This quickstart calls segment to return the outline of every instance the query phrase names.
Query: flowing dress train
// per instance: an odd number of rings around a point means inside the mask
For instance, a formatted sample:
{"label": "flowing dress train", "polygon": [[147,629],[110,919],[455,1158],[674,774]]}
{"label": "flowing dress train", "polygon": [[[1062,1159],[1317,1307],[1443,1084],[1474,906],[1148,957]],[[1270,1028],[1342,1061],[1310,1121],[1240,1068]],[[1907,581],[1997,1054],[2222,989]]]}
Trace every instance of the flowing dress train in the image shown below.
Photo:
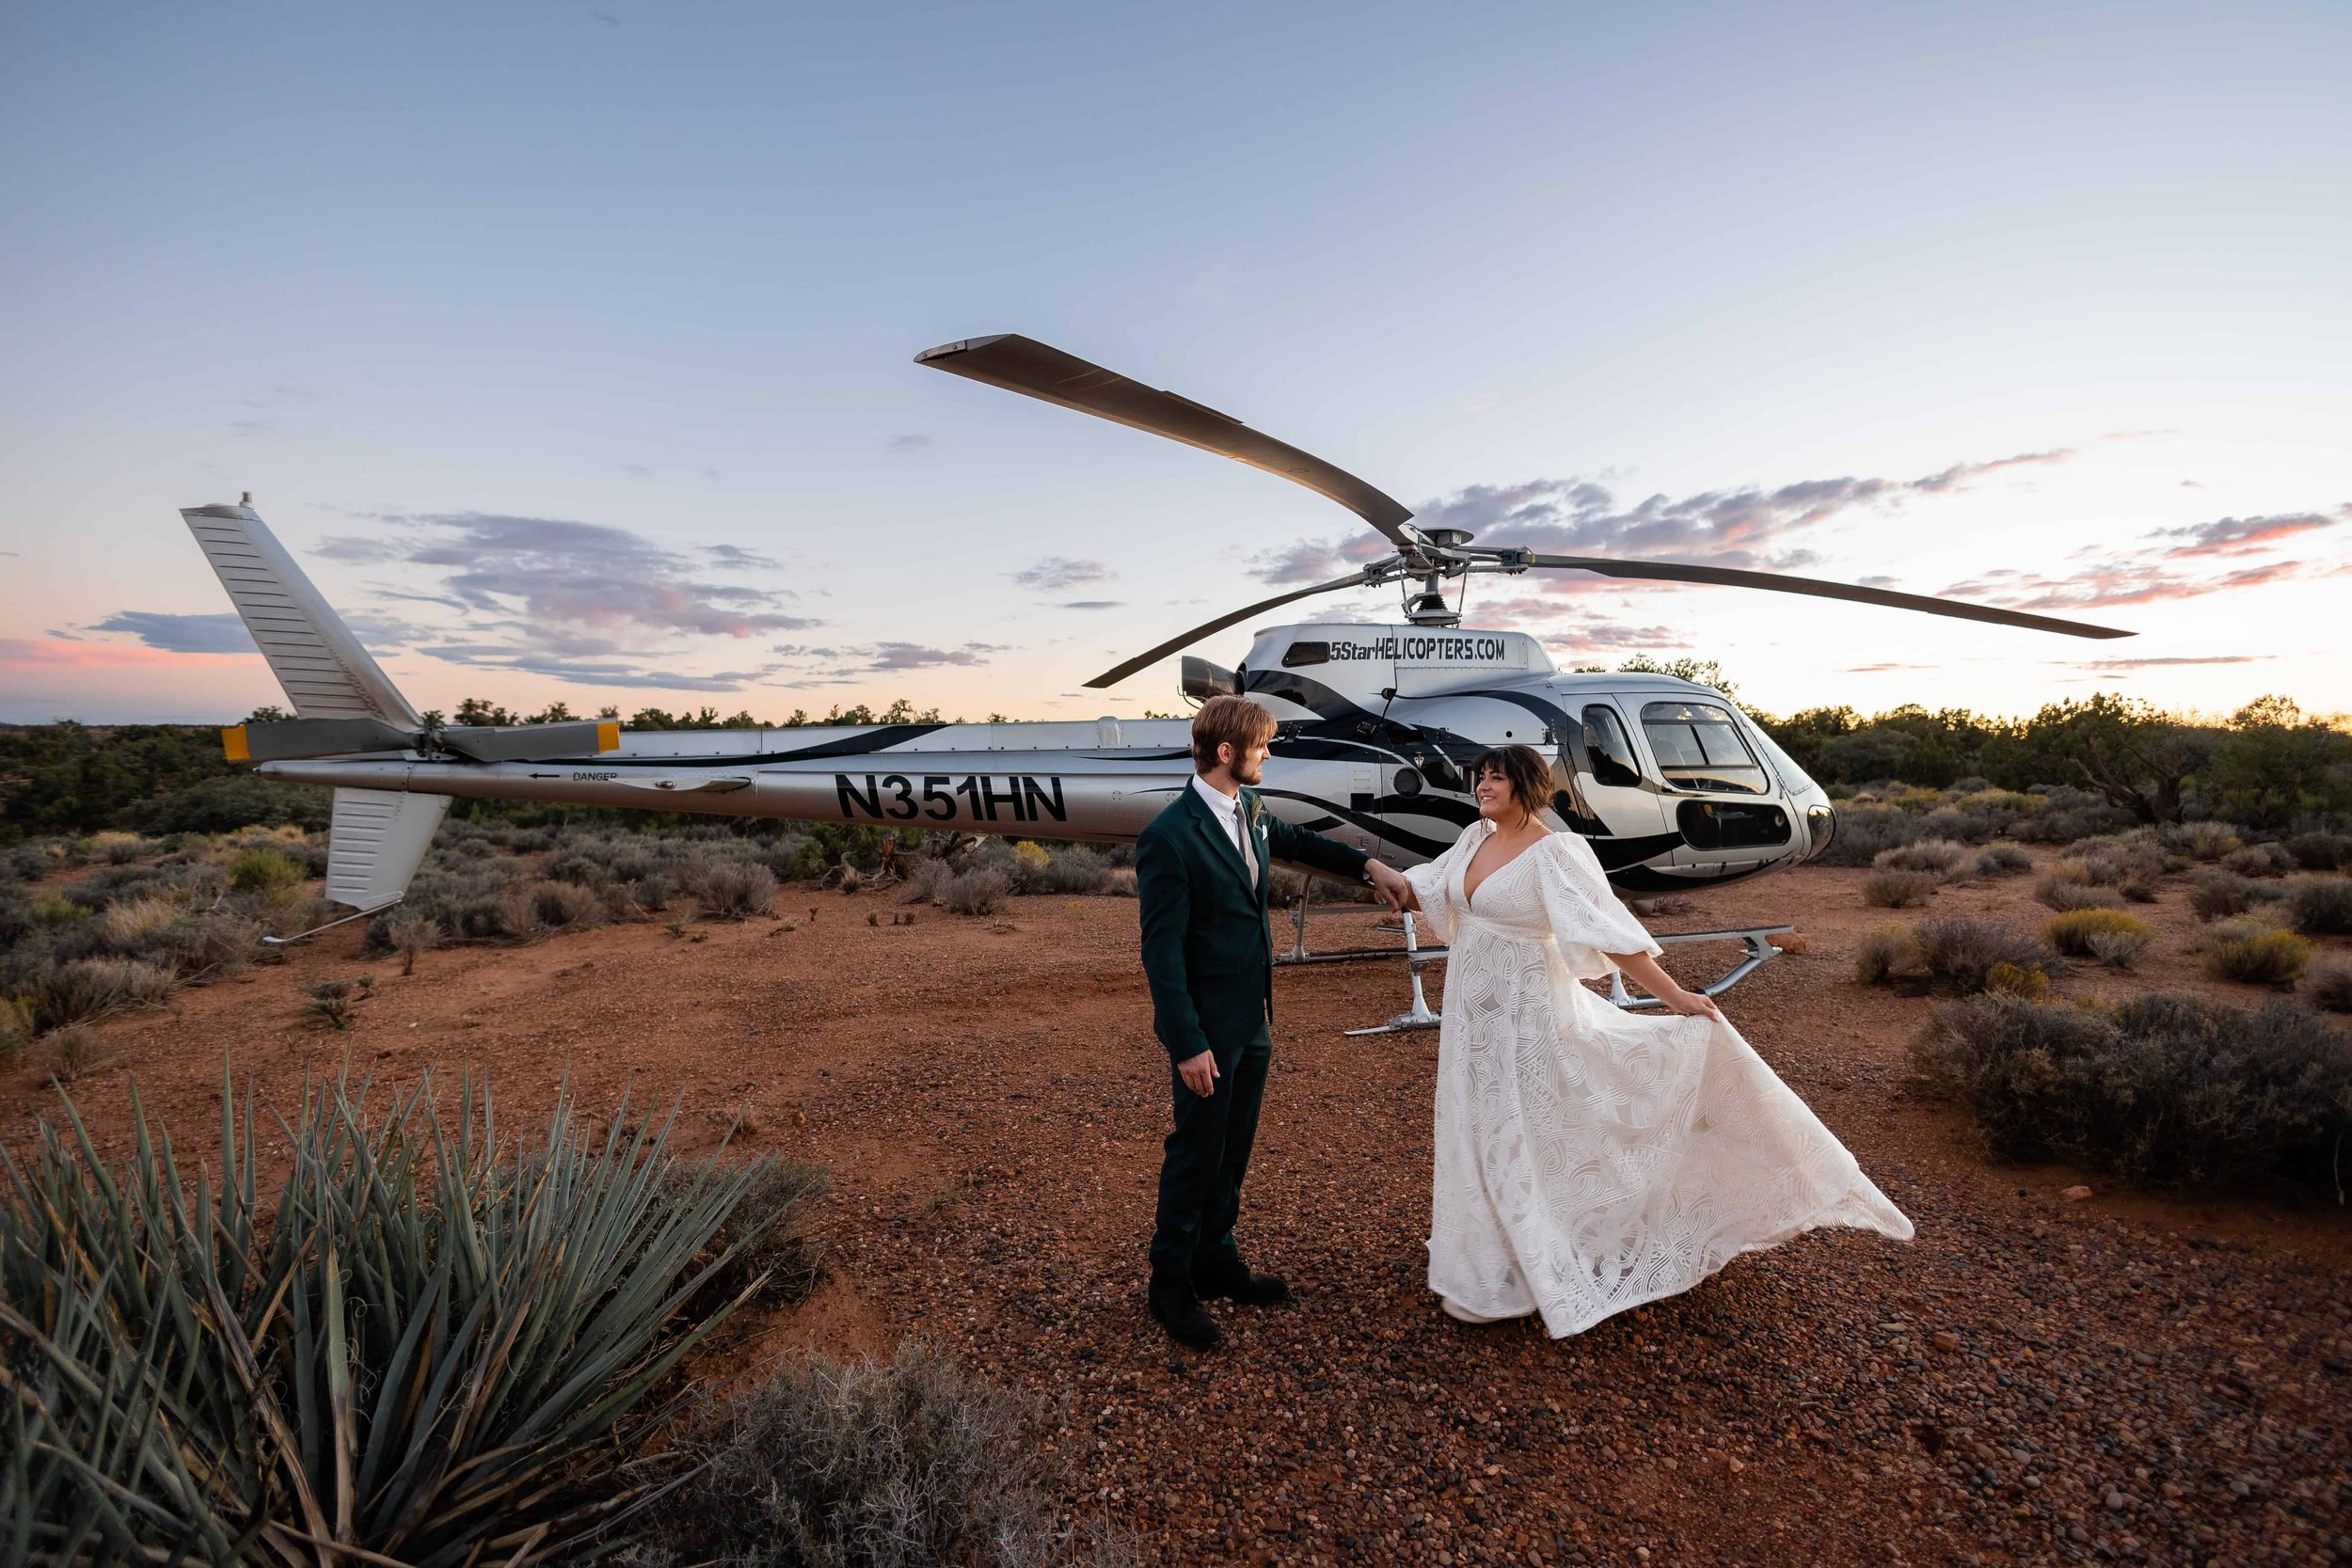
{"label": "flowing dress train", "polygon": [[1690,1289],[1740,1253],[1768,1247],[1819,1226],[1853,1227],[1908,1241],[1914,1226],[1860,1170],[1855,1160],[1726,1021],[1625,1012],[1578,982],[1613,972],[1605,953],[1661,952],[1612,891],[1589,846],[1574,834],[1555,832],[1492,872],[1467,899],[1463,874],[1493,824],[1481,820],[1437,862],[1406,871],[1433,933],[1449,943],[1437,1080],[1429,1284],[1455,1316],[1480,1321],[1539,1313],[1553,1338],[1579,1333],[1613,1313]]}

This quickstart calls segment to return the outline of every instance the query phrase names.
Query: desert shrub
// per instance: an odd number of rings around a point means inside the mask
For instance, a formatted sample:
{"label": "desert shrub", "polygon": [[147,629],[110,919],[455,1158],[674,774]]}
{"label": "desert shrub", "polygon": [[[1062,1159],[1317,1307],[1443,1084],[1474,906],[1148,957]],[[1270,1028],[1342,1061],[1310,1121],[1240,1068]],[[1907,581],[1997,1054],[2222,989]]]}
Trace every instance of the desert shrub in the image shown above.
{"label": "desert shrub", "polygon": [[2087,939],[2088,953],[2105,966],[2121,970],[2131,970],[2153,940],[2153,931],[2119,929],[2092,933]]}
{"label": "desert shrub", "polygon": [[2303,937],[2245,918],[2218,923],[2209,928],[2203,947],[2203,966],[2214,978],[2249,984],[2284,986],[2294,983],[2312,957],[2312,944]]}
{"label": "desert shrub", "polygon": [[1898,924],[1881,927],[1864,934],[1857,943],[1855,979],[1866,984],[1883,984],[1925,973],[1915,934],[1911,927]]}
{"label": "desert shrub", "polygon": [[1865,935],[1857,947],[1856,978],[1866,983],[1880,984],[1918,981],[1965,993],[1984,990],[1995,968],[2013,972],[2012,985],[2030,985],[2035,974],[2046,986],[2046,968],[2055,956],[2033,936],[2000,923],[1964,917],[1951,917],[1924,922],[1915,928],[1899,925],[1880,927]]}
{"label": "desert shrub", "polygon": [[1022,840],[1013,844],[1011,863],[1016,890],[1024,892],[1041,891],[1033,885],[1034,879],[1042,874],[1050,863],[1051,857],[1043,846],[1033,841]]}
{"label": "desert shrub", "polygon": [[524,889],[522,895],[530,900],[537,923],[551,930],[585,928],[605,924],[606,915],[602,898],[593,890],[579,884],[549,879],[536,882]]}
{"label": "desert shrub", "polygon": [[2306,875],[2290,879],[2285,887],[2285,909],[2294,929],[2308,936],[2352,935],[2352,879]]}
{"label": "desert shrub", "polygon": [[2280,844],[2274,842],[2248,846],[2225,855],[2219,863],[2224,870],[2247,877],[2273,877],[2282,875],[2296,868],[2296,858]]}
{"label": "desert shrub", "polygon": [[90,835],[81,846],[84,855],[88,859],[111,865],[123,865],[158,851],[159,847],[136,833],[107,831]]}
{"label": "desert shrub", "polygon": [[1137,897],[1137,879],[1136,870],[1131,866],[1114,866],[1106,870],[1099,891],[1106,896]]}
{"label": "desert shrub", "polygon": [[346,1030],[356,1015],[357,1005],[372,993],[373,978],[363,975],[355,980],[333,978],[311,983],[303,987],[307,1013],[339,1032]]}
{"label": "desert shrub", "polygon": [[1097,852],[1083,846],[1059,847],[1049,852],[1048,864],[1032,879],[1035,891],[1047,894],[1086,895],[1097,893],[1102,887],[1109,867]]}
{"label": "desert shrub", "polygon": [[396,906],[383,918],[383,944],[401,958],[403,975],[413,974],[417,958],[439,945],[442,934],[439,923],[421,910]]}
{"label": "desert shrub", "polygon": [[1276,863],[1269,869],[1269,896],[1274,905],[1286,907],[1305,897],[1319,905],[1338,903],[1373,903],[1378,897],[1371,887],[1359,881],[1325,876]]}
{"label": "desert shrub", "polygon": [[1992,964],[1986,974],[1983,990],[1988,992],[2037,1000],[2045,996],[2050,989],[2050,979],[2046,970],[2037,965],[2025,966],[2005,962]]}
{"label": "desert shrub", "polygon": [[245,969],[262,950],[260,945],[262,929],[259,923],[227,907],[181,915],[148,941],[144,956],[168,965],[183,984],[216,979]]}
{"label": "desert shrub", "polygon": [[1862,895],[1865,904],[1883,908],[1903,908],[1924,903],[1941,883],[1942,879],[1933,872],[1885,866],[1873,869],[1864,881]]}
{"label": "desert shrub", "polygon": [[2027,793],[2039,802],[2035,810],[2011,830],[2012,836],[2031,842],[2069,845],[2080,839],[2124,831],[2134,826],[2137,819],[2130,811],[2115,806],[2099,794],[2065,785],[2039,785]]}
{"label": "desert shrub", "polygon": [[60,894],[51,894],[30,901],[25,910],[31,921],[41,926],[56,927],[90,918],[96,911],[92,907]]}
{"label": "desert shrub", "polygon": [[2059,913],[2045,923],[2042,934],[2058,951],[2076,957],[2092,957],[2091,939],[2099,935],[2127,934],[2153,939],[2153,929],[2135,917],[2115,910],[2090,909]]}
{"label": "desert shrub", "polygon": [[2199,919],[2208,921],[2242,914],[2255,904],[2283,898],[2285,890],[2251,879],[2226,870],[2215,868],[2200,872],[2192,880],[2189,896],[2189,907]]}
{"label": "desert shrub", "polygon": [[39,1038],[35,1048],[35,1066],[40,1074],[57,1084],[72,1084],[117,1054],[114,1047],[97,1031],[84,1024],[74,1023],[62,1026]]}
{"label": "desert shrub", "polygon": [[99,919],[108,943],[119,951],[137,951],[180,918],[182,908],[174,901],[156,894],[144,894],[108,905]]}
{"label": "desert shrub", "polygon": [[[621,1118],[604,1139],[580,1138],[564,1095],[537,1134],[519,1139],[494,1125],[484,1094],[444,1116],[431,1083],[364,1105],[335,1085],[282,1122],[224,1086],[218,1165],[202,1178],[175,1168],[136,1104],[131,1163],[109,1172],[88,1141],[49,1126],[0,1180],[0,1297],[11,1310],[0,1338],[12,1376],[11,1527],[39,1542],[87,1531],[78,1561],[230,1563],[325,1560],[307,1537],[321,1517],[335,1523],[336,1560],[427,1563],[535,1561],[564,1547],[610,1510],[609,1454],[639,1450],[651,1434],[647,1392],[725,1316],[731,1300],[699,1289],[699,1258],[758,1172],[755,1164],[714,1179],[683,1202],[644,1177],[665,1154],[661,1126]],[[276,1190],[259,1179],[256,1120],[279,1147]],[[39,1447],[23,1441],[28,1410],[39,1410]]]}
{"label": "desert shrub", "polygon": [[1947,839],[1930,838],[1883,851],[1874,858],[1873,866],[1933,873],[1941,883],[1962,879],[1971,874],[1975,858],[1966,845]]}
{"label": "desert shrub", "polygon": [[2254,1012],[2181,997],[2141,996],[2113,1006],[2087,1007],[1990,995],[1943,1006],[1913,1045],[1913,1062],[1929,1084],[1957,1098],[1972,1111],[1997,1155],[2019,1160],[2056,1158],[2079,1162],[2144,1185],[2229,1184],[2280,1176],[2327,1180],[2337,1144],[2352,1128],[2352,1041],[2304,1007],[2276,1001]]}
{"label": "desert shrub", "polygon": [[2046,907],[2060,912],[2093,910],[2120,910],[2124,902],[2122,895],[2112,889],[2094,885],[2065,874],[2064,863],[2052,867],[2036,879],[2035,898]]}
{"label": "desert shrub", "polygon": [[2242,847],[2244,842],[2240,830],[2230,824],[2213,821],[2181,824],[2169,834],[2176,847],[2195,860],[2209,863],[2217,862]]}
{"label": "desert shrub", "polygon": [[2335,1013],[2352,1013],[2352,960],[2339,956],[2325,956],[2309,967],[2303,979],[2301,994],[2312,1006]]}
{"label": "desert shrub", "polygon": [[175,977],[169,969],[144,960],[115,958],[86,958],[46,967],[34,975],[24,993],[37,1027],[43,1030],[59,1028],[130,1008],[159,1005],[169,996]]}
{"label": "desert shrub", "polygon": [[712,919],[739,920],[770,911],[777,890],[775,875],[763,865],[713,861],[702,865],[691,886],[703,911]]}
{"label": "desert shrub", "polygon": [[947,887],[957,874],[946,861],[928,857],[914,863],[903,882],[900,896],[902,902],[934,904],[942,902]]}
{"label": "desert shrub", "polygon": [[1836,812],[1834,837],[1821,858],[1823,864],[1855,867],[1871,864],[1882,851],[1905,846],[1923,835],[1919,819],[1899,808],[1868,804]]}
{"label": "desert shrub", "polygon": [[14,1064],[34,1037],[33,1014],[29,1003],[17,998],[0,997],[0,1069]]}
{"label": "desert shrub", "polygon": [[2313,831],[2295,834],[2283,841],[2283,847],[2300,868],[2310,871],[2336,870],[2352,863],[2352,835],[2336,832]]}
{"label": "desert shrub", "polygon": [[1049,1448],[1049,1411],[1034,1398],[975,1379],[928,1345],[909,1340],[888,1363],[837,1364],[816,1355],[729,1395],[707,1395],[684,1423],[669,1464],[688,1466],[691,1478],[660,1505],[634,1560],[644,1568],[680,1568],[689,1563],[808,1565],[812,1568],[864,1568],[867,1565],[985,1564],[990,1568],[1107,1568],[1132,1560],[1116,1542],[1073,1538],[1051,1523],[1063,1465]]}
{"label": "desert shrub", "polygon": [[2000,964],[2023,971],[2045,971],[2053,957],[2033,936],[1998,922],[1963,917],[1950,917],[1924,922],[1915,934],[1922,965],[1931,982],[1966,993],[1983,989],[1991,970]]}
{"label": "desert shrub", "polygon": [[2010,844],[1994,844],[1984,848],[1977,858],[1975,868],[1977,877],[1987,879],[2002,878],[2023,874],[2032,869],[2031,856],[2021,847]]}
{"label": "desert shrub", "polygon": [[1011,887],[1010,878],[1003,871],[993,866],[980,865],[958,874],[946,884],[940,901],[953,912],[968,915],[992,914],[1001,910]]}
{"label": "desert shrub", "polygon": [[291,887],[304,879],[302,867],[279,849],[273,847],[258,847],[242,851],[230,863],[230,880],[231,887],[245,891],[267,892]]}

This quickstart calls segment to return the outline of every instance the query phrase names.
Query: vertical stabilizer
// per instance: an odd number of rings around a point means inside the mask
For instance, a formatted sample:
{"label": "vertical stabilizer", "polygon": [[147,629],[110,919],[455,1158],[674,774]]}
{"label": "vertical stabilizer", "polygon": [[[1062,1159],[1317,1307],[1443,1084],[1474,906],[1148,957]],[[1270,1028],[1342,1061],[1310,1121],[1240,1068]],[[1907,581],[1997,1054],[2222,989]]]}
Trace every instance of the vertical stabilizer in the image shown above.
{"label": "vertical stabilizer", "polygon": [[421,719],[248,504],[216,504],[183,510],[182,514],[298,715],[306,719],[373,720],[414,731]]}
{"label": "vertical stabilizer", "polygon": [[339,787],[335,791],[326,896],[364,913],[400,900],[451,803],[450,796]]}

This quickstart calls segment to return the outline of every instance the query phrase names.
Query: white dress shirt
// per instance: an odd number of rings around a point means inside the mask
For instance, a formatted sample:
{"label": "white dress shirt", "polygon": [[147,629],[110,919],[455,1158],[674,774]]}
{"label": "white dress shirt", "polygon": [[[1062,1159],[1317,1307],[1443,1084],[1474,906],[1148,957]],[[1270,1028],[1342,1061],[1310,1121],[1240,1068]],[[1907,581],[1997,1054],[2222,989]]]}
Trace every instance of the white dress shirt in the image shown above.
{"label": "white dress shirt", "polygon": [[1245,844],[1240,812],[1241,804],[1238,794],[1230,797],[1206,782],[1197,772],[1191,782],[1216,819],[1222,823],[1229,840],[1251,875],[1255,876],[1258,870],[1254,846]]}

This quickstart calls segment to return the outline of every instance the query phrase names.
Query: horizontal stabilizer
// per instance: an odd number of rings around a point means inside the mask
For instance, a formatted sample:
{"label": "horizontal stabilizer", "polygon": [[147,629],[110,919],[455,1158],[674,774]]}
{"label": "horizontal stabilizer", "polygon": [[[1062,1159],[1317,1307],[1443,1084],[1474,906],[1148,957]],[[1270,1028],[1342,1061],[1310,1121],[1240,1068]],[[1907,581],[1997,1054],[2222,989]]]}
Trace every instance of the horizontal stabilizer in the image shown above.
{"label": "horizontal stabilizer", "polygon": [[326,895],[364,914],[397,902],[403,897],[452,801],[450,796],[340,787],[335,790]]}
{"label": "horizontal stabilizer", "polygon": [[222,731],[226,758],[232,762],[262,762],[301,759],[385,751],[405,751],[418,744],[417,735],[373,720],[304,720],[253,722]]}
{"label": "horizontal stabilizer", "polygon": [[437,738],[444,749],[474,761],[487,762],[586,756],[619,749],[619,722],[591,720],[511,726],[452,726],[439,732]]}

